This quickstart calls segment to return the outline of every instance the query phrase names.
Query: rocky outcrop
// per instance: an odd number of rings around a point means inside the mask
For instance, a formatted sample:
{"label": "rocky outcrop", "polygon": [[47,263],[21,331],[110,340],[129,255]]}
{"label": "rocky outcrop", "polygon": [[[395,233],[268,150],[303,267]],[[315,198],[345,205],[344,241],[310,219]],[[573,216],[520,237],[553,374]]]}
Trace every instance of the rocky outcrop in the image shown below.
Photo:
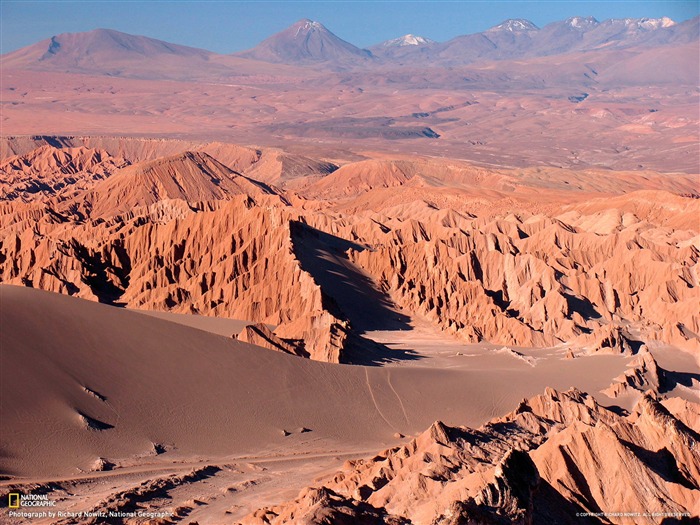
{"label": "rocky outcrop", "polygon": [[324,307],[320,288],[294,257],[289,221],[297,216],[284,208],[274,196],[266,209],[250,201],[249,195],[236,196],[208,211],[193,212],[190,206],[179,201],[160,201],[133,217],[126,216],[107,222],[72,225],[67,232],[60,225],[48,225],[44,235],[37,237],[31,229],[7,235],[0,240],[0,251],[6,264],[0,265],[0,278],[7,283],[27,285],[89,299],[122,304],[135,308],[204,313],[279,325],[283,328],[281,338],[303,340],[304,352],[312,358],[338,362],[345,336],[335,328],[343,323],[329,314]]}
{"label": "rocky outcrop", "polygon": [[304,525],[407,525],[407,521],[398,517],[387,514],[384,510],[375,508],[365,502],[343,496],[326,487],[304,489],[292,505],[278,509],[262,509],[254,512],[250,518],[251,522],[261,524],[284,523],[292,523]]}
{"label": "rocky outcrop", "polygon": [[245,326],[242,332],[235,337],[240,341],[296,356],[304,356],[304,351],[291,343],[279,337],[265,325],[260,323]]}
{"label": "rocky outcrop", "polygon": [[[346,462],[342,470],[316,488],[304,490],[296,500],[257,511],[242,521],[246,524],[287,523],[296,518],[327,515],[342,506],[344,512],[366,523],[404,523],[444,525],[477,523],[482,524],[574,522],[578,512],[657,512],[680,515],[696,515],[700,511],[699,460],[696,453],[699,436],[651,396],[644,395],[631,415],[619,415],[600,406],[589,395],[573,390],[561,393],[548,388],[544,394],[523,402],[515,411],[478,429],[454,428],[438,422],[408,444],[390,449],[370,459]],[[612,515],[607,518],[611,523],[626,523],[626,518]]]}
{"label": "rocky outcrop", "polygon": [[83,216],[93,218],[106,218],[120,215],[167,200],[181,200],[191,203],[213,202],[227,200],[235,196],[244,195],[254,198],[263,195],[275,195],[274,191],[268,187],[233,171],[203,152],[185,152],[177,155],[136,164],[120,170],[108,180],[97,184],[88,192],[75,198],[69,206],[76,210],[84,210]]}
{"label": "rocky outcrop", "polygon": [[656,393],[664,392],[665,383],[664,372],[658,365],[651,353],[644,345],[639,353],[629,364],[629,368],[619,376],[614,379],[612,384],[601,392],[612,398],[615,398],[630,392],[635,391],[643,392],[650,390]]}
{"label": "rocky outcrop", "polygon": [[498,344],[521,346],[542,346],[574,341],[580,346],[618,353],[633,353],[641,343],[620,326],[620,320],[635,323],[647,339],[657,338],[694,350],[700,349],[697,333],[700,326],[698,284],[693,268],[697,265],[698,251],[692,240],[694,233],[689,231],[682,236],[688,241],[669,245],[667,233],[641,222],[631,224],[620,232],[605,235],[586,231],[555,218],[541,216],[522,218],[510,215],[494,220],[461,218],[448,226],[415,221],[383,220],[388,231],[373,238],[370,250],[350,251],[349,258],[372,275],[402,308],[428,317],[445,330],[474,342],[485,340]]}
{"label": "rocky outcrop", "polygon": [[108,177],[120,168],[130,164],[124,158],[110,156],[106,151],[82,146],[70,148],[57,148],[47,144],[25,154],[11,157],[0,161],[0,200],[30,202],[89,188],[93,184]]}
{"label": "rocky outcrop", "polygon": [[311,315],[300,315],[296,319],[283,323],[276,328],[275,332],[282,338],[293,340],[298,340],[298,344],[303,348],[302,352],[307,354],[314,359],[327,362],[340,363],[348,341],[349,330],[347,322],[339,319],[327,311],[322,311]]}
{"label": "rocky outcrop", "polygon": [[[531,454],[541,476],[568,501],[575,501],[587,512],[630,512],[649,513],[668,517],[697,516],[700,512],[700,489],[698,473],[699,464],[696,452],[700,437],[667,410],[651,396],[643,395],[631,416],[616,418],[612,425],[598,425],[592,426],[576,423],[555,435]],[[607,517],[613,523],[628,523],[629,517]]]}
{"label": "rocky outcrop", "polygon": [[602,326],[596,330],[594,334],[590,335],[585,334],[577,339],[577,343],[585,347],[590,354],[618,354],[629,355],[636,354],[642,343],[634,339],[627,330],[614,324],[608,324]]}

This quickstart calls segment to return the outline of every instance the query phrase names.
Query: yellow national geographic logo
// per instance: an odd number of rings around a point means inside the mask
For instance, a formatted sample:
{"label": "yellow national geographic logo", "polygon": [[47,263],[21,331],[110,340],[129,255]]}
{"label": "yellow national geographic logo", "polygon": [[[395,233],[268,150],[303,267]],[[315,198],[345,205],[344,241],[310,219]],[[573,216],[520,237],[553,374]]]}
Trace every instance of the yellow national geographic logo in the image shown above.
{"label": "yellow national geographic logo", "polygon": [[12,509],[16,509],[20,508],[20,494],[18,493],[9,493],[8,496],[8,507]]}

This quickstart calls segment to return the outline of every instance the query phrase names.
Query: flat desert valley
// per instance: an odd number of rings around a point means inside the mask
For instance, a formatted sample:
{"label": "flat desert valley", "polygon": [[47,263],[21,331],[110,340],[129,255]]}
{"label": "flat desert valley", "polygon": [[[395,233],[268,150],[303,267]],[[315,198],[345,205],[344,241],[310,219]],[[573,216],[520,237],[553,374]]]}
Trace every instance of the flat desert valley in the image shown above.
{"label": "flat desert valley", "polygon": [[700,516],[700,72],[699,20],[572,18],[541,27],[520,19],[441,43],[409,35],[361,50],[312,20],[302,20],[248,51],[224,55],[106,29],[56,36],[1,56],[0,211],[0,524],[402,524],[429,525],[697,523]]}

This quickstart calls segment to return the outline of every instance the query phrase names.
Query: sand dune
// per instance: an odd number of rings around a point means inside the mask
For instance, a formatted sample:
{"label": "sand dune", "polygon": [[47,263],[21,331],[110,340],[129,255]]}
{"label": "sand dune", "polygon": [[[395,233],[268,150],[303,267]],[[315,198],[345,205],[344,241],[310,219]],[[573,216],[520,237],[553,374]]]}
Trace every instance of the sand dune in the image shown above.
{"label": "sand dune", "polygon": [[[460,421],[479,423],[552,383],[562,389],[575,380],[577,366],[564,360],[558,378],[546,368],[515,388],[512,381],[530,366],[507,361],[490,372],[428,368],[388,368],[329,365],[275,352],[134,312],[31,289],[2,285],[3,407],[2,419],[5,424],[3,471],[14,476],[64,476],[91,469],[99,457],[124,467],[145,462],[159,464],[203,457],[220,458],[254,454],[277,454],[286,447],[282,430],[311,429],[312,451],[318,447],[365,448],[391,442],[394,433],[411,434],[425,428],[437,418],[455,424]],[[613,357],[592,362],[586,385],[600,389],[624,369],[624,361]],[[153,453],[156,445],[167,451],[162,457]],[[35,330],[36,320],[41,320],[42,330]],[[91,326],[89,334],[80,327]]]}

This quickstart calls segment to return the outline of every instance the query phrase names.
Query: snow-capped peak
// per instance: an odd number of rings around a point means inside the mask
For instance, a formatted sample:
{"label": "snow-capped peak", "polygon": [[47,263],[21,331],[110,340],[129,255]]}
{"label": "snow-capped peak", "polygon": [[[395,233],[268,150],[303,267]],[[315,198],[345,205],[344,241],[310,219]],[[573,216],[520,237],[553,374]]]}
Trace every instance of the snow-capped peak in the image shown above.
{"label": "snow-capped peak", "polygon": [[638,26],[643,29],[652,30],[674,26],[675,22],[671,19],[667,17],[657,18],[658,19],[650,18],[643,18],[638,20]]}
{"label": "snow-capped peak", "polygon": [[[644,30],[654,30],[673,26],[675,23],[672,19],[665,17],[660,18],[626,18],[621,20],[625,26],[631,30],[641,29]],[[612,21],[615,22],[614,18]]]}
{"label": "snow-capped peak", "polygon": [[585,17],[576,16],[569,18],[564,22],[568,25],[573,28],[580,29],[586,29],[591,28],[597,26],[599,23],[593,16]]}
{"label": "snow-capped peak", "polygon": [[387,41],[383,43],[383,47],[397,47],[414,46],[418,46],[430,44],[434,42],[433,40],[423,37],[411,34],[408,34],[401,37]]}
{"label": "snow-capped peak", "polygon": [[325,28],[322,24],[316,21],[311,20],[307,19],[303,19],[295,24],[296,28],[295,36],[299,36],[299,34],[304,33],[312,32],[316,30],[324,30]]}
{"label": "snow-capped peak", "polygon": [[498,25],[491,28],[491,30],[504,30],[512,32],[517,32],[538,30],[538,27],[533,23],[528,20],[524,19],[509,19]]}

